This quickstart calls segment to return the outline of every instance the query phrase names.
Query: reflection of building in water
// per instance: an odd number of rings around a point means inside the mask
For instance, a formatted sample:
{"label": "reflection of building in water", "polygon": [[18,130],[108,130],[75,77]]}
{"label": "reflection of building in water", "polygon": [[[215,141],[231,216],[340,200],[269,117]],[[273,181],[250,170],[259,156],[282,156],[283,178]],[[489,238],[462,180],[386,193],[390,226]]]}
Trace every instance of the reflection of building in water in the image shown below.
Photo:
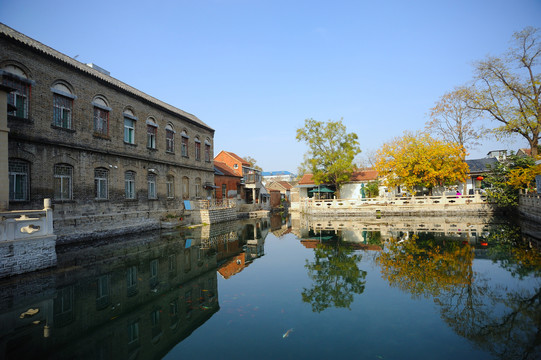
{"label": "reflection of building in water", "polygon": [[390,238],[401,239],[405,239],[414,234],[425,233],[429,232],[474,242],[487,235],[489,231],[489,219],[481,217],[455,218],[428,217],[420,218],[387,218],[368,220],[364,218],[346,220],[342,219],[301,218],[299,222],[294,222],[293,232],[300,238],[306,238],[309,231],[312,230],[316,232],[323,231],[333,231],[340,234],[343,241],[351,243],[368,243],[371,235],[378,233],[382,240],[389,240]]}
{"label": "reflection of building in water", "polygon": [[67,358],[160,358],[219,310],[216,273],[216,254],[200,248],[198,241],[185,240],[177,236],[130,239],[112,244],[98,246],[59,249],[59,268],[53,271],[16,277],[3,281],[0,308],[0,358],[11,359],[44,357]]}
{"label": "reflection of building in water", "polygon": [[[222,246],[224,251],[219,252],[218,259],[220,263],[218,272],[226,279],[240,272],[256,259],[264,255],[264,243],[269,231],[270,226],[270,222],[268,218],[260,218],[256,219],[248,219],[236,222],[237,229],[235,233],[237,234],[236,246]],[[216,246],[220,246],[220,242],[216,242]]]}
{"label": "reflection of building in water", "polygon": [[270,220],[271,226],[271,230],[274,235],[279,238],[291,232],[291,218],[289,214],[285,213],[284,214],[278,213],[272,213]]}

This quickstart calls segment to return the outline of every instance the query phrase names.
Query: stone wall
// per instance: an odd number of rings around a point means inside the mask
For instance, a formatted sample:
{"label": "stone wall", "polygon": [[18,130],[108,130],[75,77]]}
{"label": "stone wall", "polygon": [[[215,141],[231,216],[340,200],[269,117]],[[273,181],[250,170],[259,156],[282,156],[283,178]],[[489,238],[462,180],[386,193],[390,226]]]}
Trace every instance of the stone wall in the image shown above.
{"label": "stone wall", "polygon": [[52,235],[36,238],[26,238],[4,242],[0,243],[0,259],[2,259],[0,266],[0,277],[4,277],[24,273],[55,266],[57,262],[56,249],[55,251],[56,241],[56,235]]}
{"label": "stone wall", "polygon": [[236,208],[225,208],[223,209],[199,210],[193,210],[189,212],[191,215],[191,222],[194,224],[212,224],[229,221],[236,220],[237,218],[237,212]]}

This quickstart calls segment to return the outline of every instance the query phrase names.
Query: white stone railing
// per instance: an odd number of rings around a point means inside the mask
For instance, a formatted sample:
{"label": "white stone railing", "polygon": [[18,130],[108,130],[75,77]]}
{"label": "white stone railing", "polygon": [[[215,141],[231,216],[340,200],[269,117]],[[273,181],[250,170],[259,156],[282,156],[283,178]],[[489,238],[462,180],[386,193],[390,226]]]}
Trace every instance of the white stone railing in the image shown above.
{"label": "white stone railing", "polygon": [[16,240],[26,238],[35,238],[54,234],[53,229],[53,212],[50,199],[44,199],[44,210],[34,210],[14,211],[0,212],[0,242]]}
{"label": "white stone railing", "polygon": [[453,204],[457,205],[480,204],[487,204],[487,199],[485,195],[477,194],[472,195],[460,195],[438,196],[394,197],[384,198],[386,197],[358,199],[339,199],[325,200],[303,199],[301,202],[301,210],[307,210],[346,209],[359,209],[370,205],[381,206],[409,206],[414,205],[418,206],[429,205],[440,205]]}
{"label": "white stone railing", "polygon": [[541,209],[541,194],[534,193],[531,193],[527,194],[521,194],[520,197],[520,205],[531,206]]}

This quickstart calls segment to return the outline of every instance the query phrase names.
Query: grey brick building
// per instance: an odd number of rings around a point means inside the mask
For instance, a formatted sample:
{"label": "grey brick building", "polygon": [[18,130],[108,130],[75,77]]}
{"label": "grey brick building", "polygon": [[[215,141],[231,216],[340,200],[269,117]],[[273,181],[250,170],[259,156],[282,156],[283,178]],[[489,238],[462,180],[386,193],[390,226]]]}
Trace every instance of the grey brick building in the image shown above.
{"label": "grey brick building", "polygon": [[110,76],[108,72],[92,64],[84,64],[18,32],[0,23],[0,82],[14,90],[8,95],[9,161],[9,210],[41,208],[44,198],[54,199],[55,232],[65,241],[83,237],[100,237],[159,227],[159,218],[167,214],[181,215],[184,200],[211,197],[213,183],[213,142],[214,130],[195,116],[156,99]]}

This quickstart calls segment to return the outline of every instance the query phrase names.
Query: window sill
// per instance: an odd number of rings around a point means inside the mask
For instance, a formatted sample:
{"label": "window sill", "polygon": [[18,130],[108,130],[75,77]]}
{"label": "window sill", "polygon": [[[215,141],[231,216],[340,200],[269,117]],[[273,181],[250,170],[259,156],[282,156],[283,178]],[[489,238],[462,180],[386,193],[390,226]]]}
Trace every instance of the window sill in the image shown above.
{"label": "window sill", "polygon": [[73,199],[67,199],[63,200],[59,199],[55,199],[54,198],[53,203],[58,204],[62,204],[75,203],[77,202]]}
{"label": "window sill", "polygon": [[111,138],[108,135],[96,132],[94,132],[93,135],[93,137],[98,138],[105,140],[109,140],[110,142]]}
{"label": "window sill", "polygon": [[28,118],[19,117],[14,115],[8,115],[8,120],[11,121],[18,122],[22,122],[30,124],[33,124],[34,122],[32,119]]}
{"label": "window sill", "polygon": [[99,199],[95,198],[95,201],[98,202],[107,202],[110,200],[108,199]]}
{"label": "window sill", "polygon": [[129,198],[131,199],[125,198],[124,201],[130,203],[138,202],[138,199],[136,198]]}
{"label": "window sill", "polygon": [[147,149],[150,151],[157,151],[157,149],[156,148],[152,148],[147,146]]}
{"label": "window sill", "polygon": [[171,151],[167,151],[167,149],[165,153],[167,154],[174,155],[175,155],[175,152]]}
{"label": "window sill", "polygon": [[156,201],[160,199],[157,198],[148,198],[148,201]]}
{"label": "window sill", "polygon": [[137,147],[137,144],[124,141],[124,144],[129,146],[136,147]]}
{"label": "window sill", "polygon": [[52,124],[51,123],[51,128],[53,129],[62,131],[70,133],[75,133],[76,131],[74,129],[68,128],[63,127]]}

